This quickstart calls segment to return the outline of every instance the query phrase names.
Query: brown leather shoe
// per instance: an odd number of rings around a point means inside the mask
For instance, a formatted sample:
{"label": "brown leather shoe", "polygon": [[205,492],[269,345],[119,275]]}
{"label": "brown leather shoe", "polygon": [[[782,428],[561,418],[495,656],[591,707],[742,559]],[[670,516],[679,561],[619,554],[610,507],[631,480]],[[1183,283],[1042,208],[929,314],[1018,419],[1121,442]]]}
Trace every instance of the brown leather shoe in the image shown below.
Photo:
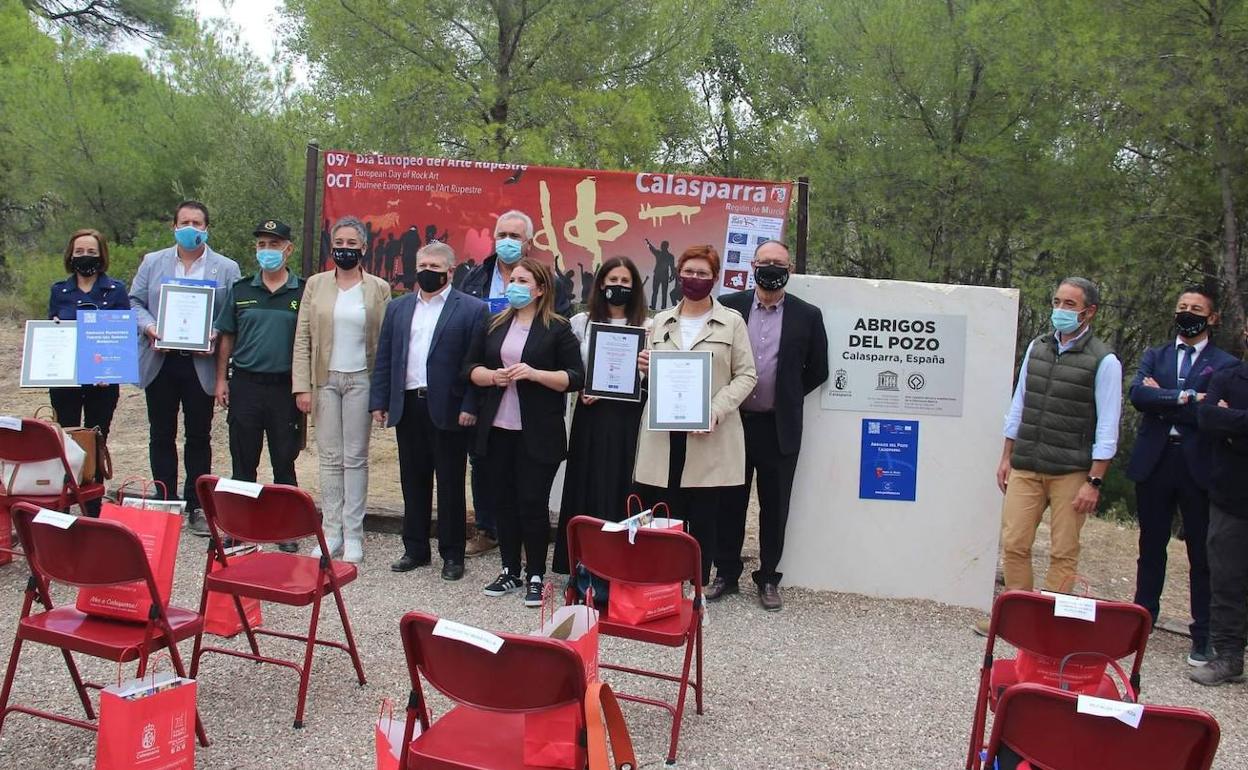
{"label": "brown leather shoe", "polygon": [[499,547],[496,539],[483,532],[478,532],[473,539],[467,542],[465,549],[465,556],[477,556]]}
{"label": "brown leather shoe", "polygon": [[763,609],[767,611],[778,611],[782,609],[783,603],[778,589],[778,585],[774,583],[763,583],[759,588],[759,602]]}
{"label": "brown leather shoe", "polygon": [[716,601],[726,595],[739,593],[739,587],[737,583],[727,583],[723,577],[716,576],[709,585],[705,588],[703,593],[704,597],[707,601]]}

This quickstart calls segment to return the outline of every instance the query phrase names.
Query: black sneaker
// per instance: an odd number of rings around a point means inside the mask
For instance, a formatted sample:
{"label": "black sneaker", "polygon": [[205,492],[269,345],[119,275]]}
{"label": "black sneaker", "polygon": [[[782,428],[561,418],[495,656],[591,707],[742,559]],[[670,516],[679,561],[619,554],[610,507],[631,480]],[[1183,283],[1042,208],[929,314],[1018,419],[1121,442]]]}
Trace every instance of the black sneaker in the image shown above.
{"label": "black sneaker", "polygon": [[1190,673],[1189,678],[1196,683],[1207,686],[1217,686],[1229,682],[1243,682],[1243,660],[1233,660],[1222,657],[1216,657],[1204,666]]}
{"label": "black sneaker", "polygon": [[483,590],[483,594],[492,597],[500,597],[517,590],[521,588],[524,584],[519,576],[511,575],[506,567],[497,578],[489,584]]}
{"label": "black sneaker", "polygon": [[1198,667],[1203,667],[1215,657],[1214,652],[1211,646],[1208,642],[1203,643],[1193,642],[1188,656],[1186,660],[1189,666]]}
{"label": "black sneaker", "polygon": [[534,575],[529,578],[526,588],[524,603],[526,607],[541,607],[542,603],[544,582],[542,575]]}

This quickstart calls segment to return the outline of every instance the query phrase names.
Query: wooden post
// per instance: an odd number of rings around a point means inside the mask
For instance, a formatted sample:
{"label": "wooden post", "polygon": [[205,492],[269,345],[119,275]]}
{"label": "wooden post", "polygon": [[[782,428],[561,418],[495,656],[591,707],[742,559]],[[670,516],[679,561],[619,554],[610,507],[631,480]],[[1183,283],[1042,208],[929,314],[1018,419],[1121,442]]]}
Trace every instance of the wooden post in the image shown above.
{"label": "wooden post", "polygon": [[307,144],[305,172],[305,197],[304,201],[302,245],[302,275],[305,279],[311,276],[319,267],[318,263],[319,251],[314,240],[318,231],[317,196],[317,189],[320,147],[315,140]]}
{"label": "wooden post", "polygon": [[808,215],[809,197],[809,176],[799,176],[797,182],[797,192],[798,196],[796,248],[795,261],[796,272],[800,274],[807,272],[807,252],[809,219]]}

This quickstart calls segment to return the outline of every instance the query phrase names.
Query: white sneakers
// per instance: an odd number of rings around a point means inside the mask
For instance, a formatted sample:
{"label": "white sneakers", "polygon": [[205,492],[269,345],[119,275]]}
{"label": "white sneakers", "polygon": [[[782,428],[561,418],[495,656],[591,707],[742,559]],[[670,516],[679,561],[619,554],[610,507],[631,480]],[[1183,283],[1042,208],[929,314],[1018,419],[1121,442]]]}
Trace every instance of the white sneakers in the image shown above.
{"label": "white sneakers", "polygon": [[361,540],[349,539],[343,544],[342,561],[353,564],[361,564],[364,560],[363,545]]}
{"label": "white sneakers", "polygon": [[[344,545],[343,541],[340,537],[336,538],[332,536],[327,536],[326,541],[327,545],[330,550],[330,557],[333,558],[339,554],[342,550]],[[314,558],[319,558],[322,554],[320,547],[318,545],[313,547],[309,555]]]}

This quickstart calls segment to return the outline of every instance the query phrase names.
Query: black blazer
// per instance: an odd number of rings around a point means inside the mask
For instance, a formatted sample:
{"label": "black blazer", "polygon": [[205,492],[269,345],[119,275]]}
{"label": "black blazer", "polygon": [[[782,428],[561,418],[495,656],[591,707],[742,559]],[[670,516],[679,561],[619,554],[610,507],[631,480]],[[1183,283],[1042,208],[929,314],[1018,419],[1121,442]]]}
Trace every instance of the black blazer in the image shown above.
{"label": "black blazer", "polygon": [[[567,456],[565,423],[566,395],[531,381],[516,382],[520,406],[523,439],[526,450],[533,459],[541,463],[558,464]],[[535,369],[553,371],[566,370],[569,381],[566,392],[574,392],[583,388],[584,370],[579,343],[566,320],[560,319],[545,327],[535,320],[527,337],[521,360]],[[477,365],[492,369],[502,368],[501,347],[514,318],[490,331],[483,326],[469,351],[465,371],[468,375]],[[502,398],[503,389],[491,386],[481,389],[474,455],[483,456],[487,455],[490,432]]]}
{"label": "black blazer", "polygon": [[[804,397],[828,380],[828,343],[821,310],[786,291],[784,299],[780,346],[777,361],[775,409],[779,449],[782,454],[789,455],[798,454],[801,445]],[[748,323],[750,312],[756,303],[755,291],[741,291],[720,297],[719,302],[740,313]]]}

